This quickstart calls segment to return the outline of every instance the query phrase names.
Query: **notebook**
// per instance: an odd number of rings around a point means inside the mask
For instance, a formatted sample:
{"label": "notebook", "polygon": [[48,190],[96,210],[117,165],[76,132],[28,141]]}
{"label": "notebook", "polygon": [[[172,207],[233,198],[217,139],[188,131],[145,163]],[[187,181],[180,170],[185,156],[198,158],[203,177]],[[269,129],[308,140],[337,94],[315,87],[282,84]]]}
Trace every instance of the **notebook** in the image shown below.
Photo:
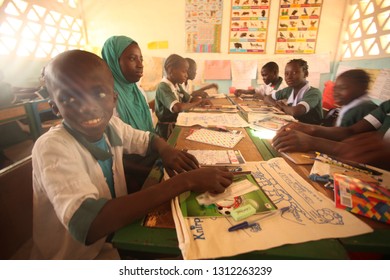
{"label": "notebook", "polygon": [[226,132],[216,131],[208,129],[198,129],[200,130],[195,130],[192,134],[187,137],[186,139],[194,141],[208,144],[227,148],[232,148],[244,137],[241,133],[241,132],[236,133],[230,132]]}

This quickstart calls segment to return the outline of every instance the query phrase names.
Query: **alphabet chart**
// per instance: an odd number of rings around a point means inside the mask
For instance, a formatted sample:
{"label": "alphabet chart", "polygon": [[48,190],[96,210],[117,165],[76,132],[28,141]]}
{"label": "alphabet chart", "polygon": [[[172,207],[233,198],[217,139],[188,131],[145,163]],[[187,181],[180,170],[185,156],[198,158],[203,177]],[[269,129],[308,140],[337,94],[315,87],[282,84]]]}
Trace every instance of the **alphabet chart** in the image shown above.
{"label": "alphabet chart", "polygon": [[195,130],[192,134],[187,137],[186,139],[199,142],[217,146],[229,148],[233,148],[244,136],[240,133],[225,132],[217,131],[206,129],[198,129],[200,130]]}

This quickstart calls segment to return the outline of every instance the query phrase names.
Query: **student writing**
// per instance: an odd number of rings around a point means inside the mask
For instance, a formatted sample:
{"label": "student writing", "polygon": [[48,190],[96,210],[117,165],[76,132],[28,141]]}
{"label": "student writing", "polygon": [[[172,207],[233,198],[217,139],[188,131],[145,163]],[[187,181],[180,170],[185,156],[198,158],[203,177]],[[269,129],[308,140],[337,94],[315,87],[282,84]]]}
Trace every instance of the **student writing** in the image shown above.
{"label": "student writing", "polygon": [[[320,90],[310,86],[308,81],[305,79],[309,76],[308,69],[308,65],[306,61],[301,59],[293,59],[286,64],[285,71],[285,80],[288,86],[281,90],[274,92],[270,95],[264,96],[264,101],[269,104],[277,107],[287,114],[292,116],[301,122],[315,124],[319,124],[322,120],[322,96]],[[288,99],[286,103],[282,100]]]}
{"label": "student writing", "polygon": [[283,78],[279,76],[279,67],[277,63],[273,62],[268,62],[263,66],[261,70],[261,74],[264,84],[254,89],[247,89],[249,90],[239,89],[235,90],[234,94],[238,97],[243,94],[254,94],[255,98],[259,98],[263,99],[267,95],[268,95],[277,90],[282,86]]}
{"label": "student writing", "polygon": [[209,100],[203,100],[200,96],[192,98],[182,87],[181,84],[187,80],[188,74],[188,64],[184,58],[176,54],[171,54],[166,60],[164,64],[166,75],[159,84],[156,91],[155,108],[156,114],[158,118],[158,122],[156,128],[156,132],[162,137],[167,139],[173,130],[175,124],[179,113],[190,109],[196,106],[210,104]]}
{"label": "student writing", "polygon": [[389,170],[390,166],[389,158],[390,154],[390,99],[380,104],[380,106],[355,124],[347,127],[326,127],[315,125],[311,125],[300,123],[292,123],[281,129],[274,138],[272,142],[273,146],[280,152],[290,152],[299,151],[303,152],[310,151],[317,151],[364,163],[372,164]]}
{"label": "student writing", "polygon": [[200,96],[204,98],[209,96],[208,95],[206,91],[207,90],[214,88],[218,91],[218,85],[214,83],[206,85],[198,89],[194,90],[194,85],[193,87],[192,82],[195,78],[197,73],[197,66],[196,61],[190,58],[185,58],[188,64],[188,70],[187,74],[188,76],[186,81],[184,84],[184,90],[190,94],[194,97],[196,96]]}
{"label": "student writing", "polygon": [[[53,127],[36,141],[32,152],[33,172],[33,249],[31,257],[35,259],[70,259],[119,258],[117,251],[105,242],[107,235],[143,216],[152,209],[185,191],[191,190],[199,192],[222,192],[232,181],[232,174],[219,169],[199,168],[196,159],[189,154],[172,148],[164,141],[152,133],[134,129],[116,117],[112,116],[117,96],[114,92],[114,81],[110,71],[105,62],[94,54],[78,50],[72,50],[59,55],[50,62],[45,71],[46,85],[51,99],[50,104],[54,113],[60,113],[64,120],[63,124]],[[171,179],[127,196],[122,159],[122,153],[135,153],[145,155],[152,150],[161,156],[165,167],[170,175],[174,171],[179,173]]]}

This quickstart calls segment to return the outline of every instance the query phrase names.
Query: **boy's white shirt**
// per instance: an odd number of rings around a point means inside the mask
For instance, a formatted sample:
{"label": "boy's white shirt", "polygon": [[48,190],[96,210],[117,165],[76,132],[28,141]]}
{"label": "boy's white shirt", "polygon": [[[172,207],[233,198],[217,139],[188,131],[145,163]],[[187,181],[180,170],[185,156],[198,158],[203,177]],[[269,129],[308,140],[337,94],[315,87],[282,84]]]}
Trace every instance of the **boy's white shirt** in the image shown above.
{"label": "boy's white shirt", "polygon": [[367,93],[366,94],[362,96],[356,99],[355,99],[346,105],[342,106],[339,112],[338,118],[337,118],[335,126],[340,126],[341,124],[341,122],[345,114],[351,109],[363,103],[371,100]]}
{"label": "boy's white shirt", "polygon": [[[89,246],[85,246],[72,238],[67,229],[70,220],[86,198],[98,199],[102,198],[111,199],[111,195],[107,184],[100,166],[87,149],[68,133],[61,124],[51,129],[37,140],[32,151],[33,165],[33,188],[34,192],[33,215],[33,240],[34,244],[31,256],[32,259],[90,259],[99,258],[105,243],[105,237]],[[122,160],[123,153],[131,153],[145,155],[149,145],[149,132],[137,130],[125,124],[118,118],[113,116],[110,122],[122,141],[124,146],[112,146],[107,142],[113,155],[113,174],[116,196],[119,197],[127,194],[127,190]]]}

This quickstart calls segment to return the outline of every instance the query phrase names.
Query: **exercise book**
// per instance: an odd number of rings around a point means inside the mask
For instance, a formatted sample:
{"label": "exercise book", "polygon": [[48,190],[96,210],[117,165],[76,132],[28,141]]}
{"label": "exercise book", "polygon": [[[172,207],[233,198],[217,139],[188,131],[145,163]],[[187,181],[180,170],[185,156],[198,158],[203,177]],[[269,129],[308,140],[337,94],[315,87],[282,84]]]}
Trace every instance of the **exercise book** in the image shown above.
{"label": "exercise book", "polygon": [[237,132],[239,133],[229,132],[225,132],[217,131],[206,129],[200,129],[198,130],[194,130],[191,135],[189,135],[186,139],[194,141],[213,145],[228,148],[232,148],[244,137],[240,131]]}

